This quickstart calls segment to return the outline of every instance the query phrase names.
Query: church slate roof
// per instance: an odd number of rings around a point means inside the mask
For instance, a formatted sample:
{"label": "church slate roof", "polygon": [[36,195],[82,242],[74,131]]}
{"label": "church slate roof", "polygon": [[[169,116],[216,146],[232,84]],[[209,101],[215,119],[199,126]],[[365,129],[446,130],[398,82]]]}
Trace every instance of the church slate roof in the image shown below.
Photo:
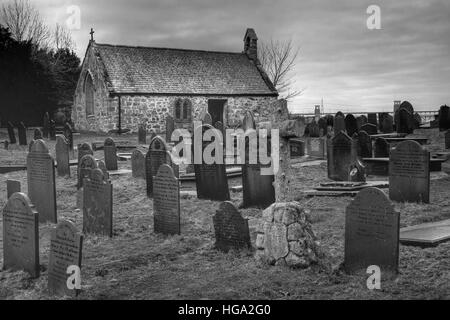
{"label": "church slate roof", "polygon": [[101,61],[106,71],[105,76],[111,93],[152,94],[234,95],[251,95],[278,96],[277,91],[260,66],[256,66],[244,53],[237,53],[146,47],[136,47],[93,43],[93,48],[96,55]]}

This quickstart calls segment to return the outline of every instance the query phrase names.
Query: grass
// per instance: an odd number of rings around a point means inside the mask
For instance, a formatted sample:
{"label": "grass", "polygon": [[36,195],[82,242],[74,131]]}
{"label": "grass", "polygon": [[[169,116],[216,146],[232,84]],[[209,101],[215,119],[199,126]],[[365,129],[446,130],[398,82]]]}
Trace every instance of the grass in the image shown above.
{"label": "grass", "polygon": [[[214,234],[212,218],[220,203],[187,197],[181,200],[181,236],[167,237],[153,233],[152,200],[146,197],[144,179],[132,179],[130,175],[112,177],[114,200],[113,204],[114,238],[86,235],[83,247],[82,278],[82,292],[77,299],[450,299],[450,243],[445,243],[433,248],[422,249],[414,247],[400,246],[400,272],[398,277],[383,279],[382,290],[371,291],[366,288],[367,274],[347,275],[340,268],[344,253],[344,220],[345,208],[352,201],[349,197],[334,198],[330,197],[306,198],[301,196],[301,191],[306,190],[326,180],[326,163],[310,167],[296,167],[295,194],[303,208],[307,211],[325,256],[320,264],[304,270],[292,270],[282,267],[258,265],[251,251],[222,253],[214,249]],[[47,270],[51,224],[40,224],[40,249],[41,277],[33,280],[24,272],[0,271],[0,299],[55,299],[47,293]],[[433,173],[431,184],[431,204],[395,203],[396,209],[401,212],[401,227],[450,218],[449,199],[450,179],[445,173]],[[57,195],[58,217],[73,220],[78,228],[82,229],[82,212],[76,209],[76,170],[72,168],[72,178],[57,178]],[[0,208],[6,204],[6,179],[16,179],[21,181],[23,191],[26,192],[26,171],[0,175]],[[25,164],[26,147],[13,152],[0,150],[1,163]],[[248,218],[252,242],[254,245],[256,224],[262,213],[257,209],[242,209],[242,214]],[[82,141],[103,141],[105,136],[83,135],[76,137],[75,145]],[[440,133],[428,147],[438,149],[440,143],[443,147],[443,137]],[[242,199],[242,193],[231,193],[233,203],[239,205]],[[137,141],[137,136],[124,136],[122,141]],[[182,189],[195,189],[195,184],[187,183],[182,185]],[[232,178],[229,185],[241,184],[240,178]],[[120,168],[130,168],[130,163],[121,161]],[[103,158],[102,151],[94,153],[97,158]],[[0,132],[0,141],[5,140],[5,132]],[[50,151],[54,152],[54,142],[49,142]],[[0,266],[4,256],[0,253]],[[0,235],[0,252],[3,246]]]}

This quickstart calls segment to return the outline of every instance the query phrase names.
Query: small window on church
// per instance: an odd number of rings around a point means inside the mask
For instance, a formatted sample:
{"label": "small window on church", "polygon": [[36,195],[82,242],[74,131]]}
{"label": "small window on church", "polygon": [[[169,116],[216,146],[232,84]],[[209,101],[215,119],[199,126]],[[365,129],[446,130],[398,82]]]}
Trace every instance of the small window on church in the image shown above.
{"label": "small window on church", "polygon": [[86,114],[87,116],[95,114],[94,113],[94,87],[92,78],[90,74],[87,74],[85,81],[84,89],[85,91],[85,100]]}
{"label": "small window on church", "polygon": [[191,120],[192,104],[190,100],[189,99],[185,99],[183,103],[183,120],[189,121]]}
{"label": "small window on church", "polygon": [[182,101],[181,99],[177,99],[175,102],[175,120],[183,120],[181,119],[182,109]]}

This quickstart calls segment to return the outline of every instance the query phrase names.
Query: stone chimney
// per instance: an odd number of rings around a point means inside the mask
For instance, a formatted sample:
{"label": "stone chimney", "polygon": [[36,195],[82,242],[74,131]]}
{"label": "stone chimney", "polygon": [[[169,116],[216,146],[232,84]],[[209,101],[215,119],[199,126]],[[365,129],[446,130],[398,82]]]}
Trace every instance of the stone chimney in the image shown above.
{"label": "stone chimney", "polygon": [[258,60],[257,49],[257,41],[258,39],[255,32],[253,28],[247,28],[244,38],[244,52],[249,58],[255,62],[259,61]]}

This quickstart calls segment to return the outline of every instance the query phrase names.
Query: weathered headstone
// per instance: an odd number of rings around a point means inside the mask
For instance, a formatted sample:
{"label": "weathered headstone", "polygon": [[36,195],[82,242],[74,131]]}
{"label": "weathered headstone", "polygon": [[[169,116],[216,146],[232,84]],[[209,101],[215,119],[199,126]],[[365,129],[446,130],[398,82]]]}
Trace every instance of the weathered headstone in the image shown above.
{"label": "weathered headstone", "polygon": [[19,145],[27,146],[28,145],[27,140],[27,129],[23,122],[20,122],[17,128],[18,128],[18,131]]}
{"label": "weathered headstone", "polygon": [[49,261],[48,270],[48,288],[50,295],[60,295],[75,296],[78,289],[69,289],[67,285],[67,281],[70,274],[66,273],[69,266],[76,266],[81,269],[82,255],[82,248],[83,236],[77,229],[73,223],[67,220],[61,220],[51,232]]}
{"label": "weathered headstone", "polygon": [[245,132],[249,129],[256,129],[256,126],[253,113],[251,111],[247,110],[242,121],[242,128],[244,131]]}
{"label": "weathered headstone", "polygon": [[305,130],[305,134],[307,132],[309,137],[313,137],[317,138],[320,137],[320,128],[318,124],[313,120],[312,122],[308,124]]}
{"label": "weathered headstone", "polygon": [[368,122],[367,119],[368,118],[364,115],[361,115],[356,118],[357,124],[357,126],[358,132],[362,126]]}
{"label": "weathered headstone", "polygon": [[107,170],[105,162],[103,160],[99,160],[97,163],[97,168],[101,170],[104,176],[105,181],[106,180],[109,180],[110,177],[109,174],[108,170]]}
{"label": "weathered headstone", "polygon": [[366,131],[362,130],[360,132],[355,135],[356,139],[354,139],[357,144],[357,153],[359,157],[364,158],[371,158],[372,156],[372,142],[370,137]]}
{"label": "weathered headstone", "polygon": [[167,115],[165,120],[166,130],[166,143],[168,143],[172,142],[171,139],[173,133],[175,129],[175,123],[173,118],[170,114],[168,115]]}
{"label": "weathered headstone", "polygon": [[385,114],[382,118],[380,129],[382,133],[391,133],[394,131],[393,124],[393,118],[391,115],[387,114]]}
{"label": "weathered headstone", "polygon": [[334,134],[336,135],[340,132],[345,132],[345,117],[343,113],[339,111],[340,112],[337,112],[334,118]]}
{"label": "weathered headstone", "polygon": [[374,146],[374,157],[377,158],[382,158],[389,157],[389,147],[390,149],[389,143],[383,138],[379,137],[375,139]]}
{"label": "weathered headstone", "polygon": [[43,139],[43,135],[42,131],[38,128],[37,127],[34,131],[34,140],[41,139]]}
{"label": "weathered headstone", "polygon": [[148,143],[145,141],[147,140],[146,136],[147,134],[146,127],[147,126],[143,123],[138,126],[138,143],[140,144],[144,144]]}
{"label": "weathered headstone", "polygon": [[450,129],[450,107],[446,106],[448,105],[444,105],[440,107],[439,112],[439,117],[438,115],[439,123],[439,127],[440,131],[444,131]]}
{"label": "weathered headstone", "polygon": [[42,131],[44,139],[49,137],[50,123],[50,119],[49,114],[47,111],[44,115],[43,120],[43,129]]}
{"label": "weathered headstone", "polygon": [[368,113],[367,116],[368,123],[372,124],[376,126],[378,125],[377,118],[377,114],[375,113]]}
{"label": "weathered headstone", "polygon": [[116,170],[118,169],[117,158],[117,151],[115,143],[113,139],[109,138],[107,138],[104,143],[104,158],[107,170]]}
{"label": "weathered headstone", "polygon": [[32,204],[28,197],[23,193],[18,192],[13,194],[8,200],[3,210],[3,269],[20,270],[24,270],[30,273],[32,277],[39,277],[39,215]]}
{"label": "weathered headstone", "polygon": [[180,234],[180,188],[178,179],[175,176],[172,168],[168,164],[164,164],[159,167],[158,173],[153,178],[153,203],[154,225],[154,230],[156,233],[171,234]]}
{"label": "weathered headstone", "polygon": [[9,122],[7,123],[7,127],[9,139],[10,144],[15,144],[17,143],[15,135],[13,123]]}
{"label": "weathered headstone", "polygon": [[145,163],[146,163],[145,159],[145,155],[140,150],[136,149],[132,152],[131,159],[132,176],[136,178],[141,178],[145,179],[146,178],[145,167]]}
{"label": "weathered headstone", "polygon": [[49,221],[55,223],[57,222],[56,190],[54,160],[51,156],[47,147],[43,140],[36,140],[27,156],[27,169],[28,191],[29,197],[39,213],[40,222],[45,222]]}
{"label": "weathered headstone", "polygon": [[223,252],[227,252],[231,249],[239,250],[242,249],[250,249],[251,247],[250,237],[248,224],[248,220],[243,218],[232,202],[226,201],[221,203],[213,218],[213,222],[215,231],[215,247]]}
{"label": "weathered headstone", "polygon": [[356,133],[358,130],[356,118],[351,114],[347,114],[345,118],[345,125],[346,131],[348,136],[352,137],[354,133]]}
{"label": "weathered headstone", "polygon": [[72,151],[73,149],[73,130],[71,126],[67,121],[64,126],[64,129],[63,133],[69,145],[69,150]]}
{"label": "weathered headstone", "polygon": [[399,213],[395,211],[393,206],[385,194],[378,188],[369,187],[361,190],[347,208],[345,217],[345,250],[344,267],[347,273],[356,272],[362,270],[365,272],[368,267],[374,265],[379,266],[382,273],[388,271],[396,273],[398,269],[399,253]]}
{"label": "weathered headstone", "polygon": [[320,135],[321,137],[326,135],[327,131],[327,122],[325,118],[320,118],[318,121]]}
{"label": "weathered headstone", "polygon": [[320,159],[324,159],[326,154],[326,142],[325,138],[307,138],[306,141],[306,152],[308,156]]}
{"label": "weathered headstone", "polygon": [[21,183],[19,182],[21,181],[8,179],[6,182],[7,182],[7,199],[9,199],[12,195],[13,194],[17,192],[21,192]]}
{"label": "weathered headstone", "polygon": [[56,156],[57,168],[57,172],[58,176],[70,176],[69,153],[69,146],[67,141],[63,135],[58,135],[56,139],[55,152]]}
{"label": "weathered headstone", "polygon": [[349,176],[350,166],[356,156],[354,153],[352,146],[352,140],[345,132],[341,131],[329,140],[328,147],[327,159],[328,169],[328,176],[331,180],[340,181],[347,181]]}
{"label": "weathered headstone", "polygon": [[377,126],[371,123],[367,123],[363,125],[362,125],[360,129],[360,131],[364,131],[368,134],[370,135],[374,135],[378,133],[377,128]]}
{"label": "weathered headstone", "polygon": [[289,152],[290,156],[292,159],[300,157],[303,157],[305,154],[305,143],[303,139],[294,138],[290,138],[292,139],[289,139]]}
{"label": "weathered headstone", "polygon": [[399,143],[391,150],[389,164],[389,196],[391,200],[403,202],[420,202],[429,203],[430,175],[430,154],[425,148],[415,141],[408,140]]}
{"label": "weathered headstone", "polygon": [[113,233],[113,213],[112,206],[113,188],[111,182],[105,179],[102,171],[98,168],[91,171],[90,178],[85,178],[83,189],[84,189],[83,196],[83,233],[89,233],[105,235],[112,237]]}
{"label": "weathered headstone", "polygon": [[87,143],[81,143],[83,144],[79,144],[77,148],[78,152],[78,163],[80,162],[83,156],[88,155],[92,155],[93,157],[93,150],[91,146]]}
{"label": "weathered headstone", "polygon": [[92,155],[88,154],[84,156],[83,156],[78,164],[78,175],[77,173],[78,179],[77,188],[80,189],[83,185],[83,181],[85,178],[89,178],[91,175],[91,171],[97,168],[98,168],[97,162],[96,161]]}
{"label": "weathered headstone", "polygon": [[153,195],[153,177],[156,175],[159,168],[162,164],[170,164],[170,155],[167,150],[167,146],[161,137],[157,136],[150,141],[149,149],[146,155],[145,161],[145,165],[147,188],[147,195],[151,198]]}
{"label": "weathered headstone", "polygon": [[409,134],[413,133],[414,129],[414,121],[413,114],[409,113],[409,111],[405,108],[400,107],[397,112],[396,129],[397,133],[405,133]]}

